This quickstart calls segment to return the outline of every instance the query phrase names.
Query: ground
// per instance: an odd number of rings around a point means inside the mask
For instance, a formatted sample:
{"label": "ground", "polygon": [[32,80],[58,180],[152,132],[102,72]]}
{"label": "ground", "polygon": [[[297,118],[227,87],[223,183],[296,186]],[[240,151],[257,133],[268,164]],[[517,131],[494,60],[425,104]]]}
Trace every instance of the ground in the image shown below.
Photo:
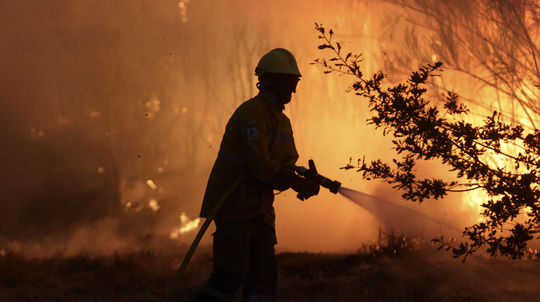
{"label": "ground", "polygon": [[[464,263],[454,259],[445,251],[436,251],[434,247],[426,246],[406,247],[402,244],[381,246],[373,244],[351,254],[278,253],[279,279],[277,301],[538,301],[540,294],[540,262],[536,260],[523,260],[519,262],[481,256],[472,257]],[[0,257],[0,301],[158,301],[162,299],[185,252],[185,246],[171,250],[143,251],[105,256],[80,255],[71,257],[54,256],[43,259],[30,259],[18,254],[8,253]],[[210,247],[201,247],[180,280],[174,301],[186,301],[207,278],[211,270],[212,253]],[[237,295],[234,301],[241,301],[241,296]]]}

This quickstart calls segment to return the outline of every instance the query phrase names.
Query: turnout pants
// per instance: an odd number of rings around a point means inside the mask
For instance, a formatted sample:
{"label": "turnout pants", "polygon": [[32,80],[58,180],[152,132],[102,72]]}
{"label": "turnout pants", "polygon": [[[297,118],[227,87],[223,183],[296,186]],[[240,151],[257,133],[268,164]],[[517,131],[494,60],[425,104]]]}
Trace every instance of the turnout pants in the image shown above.
{"label": "turnout pants", "polygon": [[274,250],[276,239],[274,228],[264,223],[263,218],[261,217],[248,221],[230,222],[216,222],[216,231],[213,236],[214,270],[207,283],[199,293],[199,301],[230,301],[243,283],[243,293],[245,301],[262,302],[273,302],[276,290],[277,276],[277,268]]}

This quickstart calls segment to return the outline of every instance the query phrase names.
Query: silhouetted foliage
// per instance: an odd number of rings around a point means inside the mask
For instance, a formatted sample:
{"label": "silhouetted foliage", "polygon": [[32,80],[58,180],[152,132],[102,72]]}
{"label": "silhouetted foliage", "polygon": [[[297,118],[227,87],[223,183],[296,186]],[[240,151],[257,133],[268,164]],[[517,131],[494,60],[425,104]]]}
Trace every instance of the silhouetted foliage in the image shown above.
{"label": "silhouetted foliage", "polygon": [[[461,256],[465,258],[484,246],[492,256],[499,254],[516,259],[524,255],[528,242],[540,229],[540,131],[536,128],[533,133],[526,133],[520,125],[514,126],[507,124],[498,111],[487,117],[481,125],[474,125],[466,120],[467,108],[460,102],[458,94],[446,92],[443,108],[439,108],[427,98],[427,80],[441,71],[442,62],[426,65],[413,72],[405,82],[394,85],[384,84],[385,76],[381,71],[367,78],[360,69],[361,55],[344,51],[340,43],[333,41],[333,30],[326,31],[322,25],[315,24],[322,44],[317,48],[332,51],[331,58],[317,58],[314,63],[322,66],[325,73],[335,72],[356,78],[348,91],[367,99],[371,115],[367,122],[383,130],[383,135],[393,135],[393,148],[397,154],[392,166],[380,160],[367,161],[361,159],[355,164],[350,163],[343,169],[357,169],[365,179],[380,179],[403,191],[402,198],[420,203],[428,198],[441,199],[449,192],[462,192],[474,190],[484,190],[488,197],[482,205],[484,220],[466,228],[463,234],[471,240],[451,249],[456,257]],[[420,178],[415,167],[418,160],[439,160],[452,171],[456,172],[457,180],[446,180],[435,178]],[[492,158],[500,158],[504,165],[495,165]],[[516,154],[506,151],[509,145],[513,146]],[[442,238],[433,240],[443,245],[447,244]]]}

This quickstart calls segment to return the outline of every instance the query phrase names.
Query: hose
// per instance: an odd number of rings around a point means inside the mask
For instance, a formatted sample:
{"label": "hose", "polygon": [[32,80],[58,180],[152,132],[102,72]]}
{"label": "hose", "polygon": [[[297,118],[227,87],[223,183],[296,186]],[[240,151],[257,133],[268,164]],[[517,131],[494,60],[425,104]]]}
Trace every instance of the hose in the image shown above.
{"label": "hose", "polygon": [[208,227],[215,217],[217,213],[221,207],[228,198],[236,189],[241,183],[241,179],[236,179],[233,183],[224,193],[212,209],[209,214],[196,236],[176,273],[168,290],[168,293],[165,301],[170,301],[176,289],[177,284],[185,270],[195,251],[202,238]]}

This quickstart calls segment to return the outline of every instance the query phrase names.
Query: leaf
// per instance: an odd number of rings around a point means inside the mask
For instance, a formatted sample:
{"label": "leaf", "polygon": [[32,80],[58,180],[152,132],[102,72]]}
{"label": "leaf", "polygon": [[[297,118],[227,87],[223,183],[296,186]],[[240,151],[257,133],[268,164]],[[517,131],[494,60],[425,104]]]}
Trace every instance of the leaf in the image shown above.
{"label": "leaf", "polygon": [[322,44],[318,46],[318,50],[319,49],[323,50],[322,49],[330,48],[334,48],[330,45],[326,44]]}

